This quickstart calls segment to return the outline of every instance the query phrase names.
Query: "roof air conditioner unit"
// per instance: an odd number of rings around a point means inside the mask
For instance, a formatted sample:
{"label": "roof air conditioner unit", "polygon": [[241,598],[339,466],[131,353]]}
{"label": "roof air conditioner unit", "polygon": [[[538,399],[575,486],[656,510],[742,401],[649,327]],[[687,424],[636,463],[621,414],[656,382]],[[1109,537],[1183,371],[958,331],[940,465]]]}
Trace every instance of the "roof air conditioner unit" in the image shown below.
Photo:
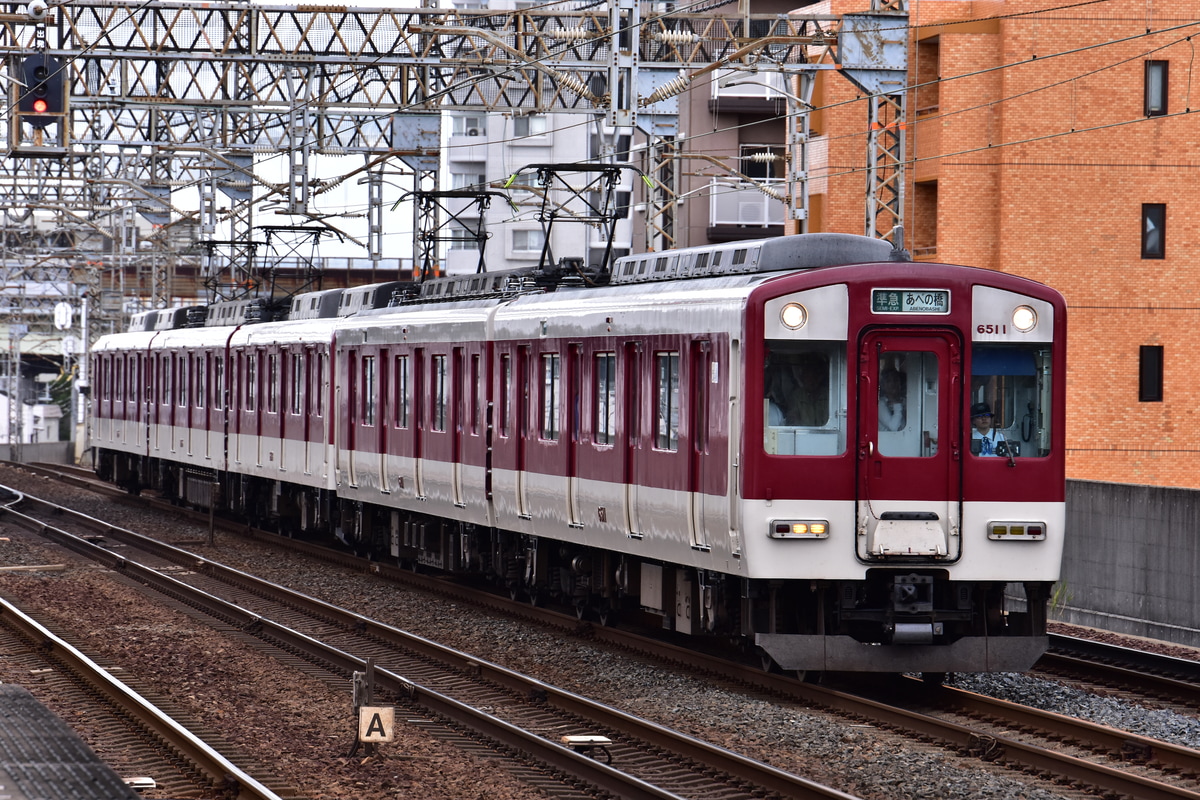
{"label": "roof air conditioner unit", "polygon": [[474,127],[466,129],[466,136],[477,136],[481,135],[480,129]]}

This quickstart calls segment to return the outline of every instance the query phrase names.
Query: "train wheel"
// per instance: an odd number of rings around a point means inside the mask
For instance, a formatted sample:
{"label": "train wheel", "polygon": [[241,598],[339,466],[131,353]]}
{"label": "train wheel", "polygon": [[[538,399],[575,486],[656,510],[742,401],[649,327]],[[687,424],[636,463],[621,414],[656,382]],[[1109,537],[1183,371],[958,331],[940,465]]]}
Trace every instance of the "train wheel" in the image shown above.
{"label": "train wheel", "polygon": [[597,615],[599,623],[602,627],[610,627],[615,621],[617,611],[607,602],[597,609]]}
{"label": "train wheel", "polygon": [[943,685],[948,674],[944,672],[922,672],[922,682],[927,686],[935,687]]}

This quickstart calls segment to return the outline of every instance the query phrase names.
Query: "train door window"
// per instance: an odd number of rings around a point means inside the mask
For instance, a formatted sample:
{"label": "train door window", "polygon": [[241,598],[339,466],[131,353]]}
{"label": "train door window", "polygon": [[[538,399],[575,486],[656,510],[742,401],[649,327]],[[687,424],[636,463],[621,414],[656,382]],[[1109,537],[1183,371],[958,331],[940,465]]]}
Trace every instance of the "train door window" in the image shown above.
{"label": "train door window", "polygon": [[302,412],[302,405],[304,380],[303,359],[301,353],[291,353],[290,395],[290,414],[299,416]]}
{"label": "train door window", "polygon": [[846,366],[844,343],[768,341],[763,378],[764,449],[771,455],[841,455],[846,449]]}
{"label": "train door window", "polygon": [[317,355],[315,362],[315,367],[312,384],[315,397],[315,407],[314,412],[315,416],[319,417],[323,416],[325,404],[324,379],[327,369],[327,365],[328,353],[322,352]]}
{"label": "train door window", "polygon": [[558,439],[560,434],[559,428],[560,394],[560,355],[556,353],[542,353],[541,359],[540,434],[541,439],[554,441]]}
{"label": "train door window", "polygon": [[361,400],[362,406],[361,421],[364,426],[374,426],[375,421],[377,397],[375,356],[363,356],[361,360]]}
{"label": "train door window", "polygon": [[213,375],[213,401],[214,407],[220,408],[224,409],[225,371],[225,365],[223,356],[218,354],[214,364]]}
{"label": "train door window", "polygon": [[[112,378],[116,388],[116,395],[115,399],[119,401],[124,399],[123,382],[124,371],[123,370],[123,359],[119,357],[114,359],[115,373],[115,378]],[[106,384],[105,389],[105,396],[108,397],[108,388]]]}
{"label": "train door window", "polygon": [[482,406],[481,395],[483,388],[481,377],[481,357],[478,353],[471,356],[470,368],[469,385],[471,387],[470,402],[469,425],[470,433],[474,435],[479,435]]}
{"label": "train door window", "polygon": [[508,354],[503,354],[500,359],[499,415],[499,435],[505,438],[509,437],[510,425],[510,398],[512,386],[512,357]]}
{"label": "train door window", "polygon": [[655,449],[675,452],[678,448],[679,420],[681,402],[680,371],[680,357],[678,352],[655,352]]}
{"label": "train door window", "polygon": [[431,372],[431,381],[433,393],[433,407],[432,430],[441,432],[446,430],[446,423],[449,399],[447,392],[447,357],[443,355],[436,355],[432,357]]}
{"label": "train door window", "polygon": [[186,356],[180,356],[174,357],[174,364],[176,375],[175,387],[176,391],[175,396],[177,404],[182,407],[186,406],[188,398],[188,369],[191,358],[190,354]]}
{"label": "train door window", "polygon": [[394,370],[394,384],[395,405],[394,426],[400,428],[407,428],[409,424],[409,406],[410,402],[408,370],[409,358],[405,355],[399,355],[395,357]]}
{"label": "train door window", "polygon": [[246,373],[245,400],[244,407],[246,411],[254,411],[257,407],[258,379],[258,354],[255,352],[249,352],[246,357]]}
{"label": "train door window", "polygon": [[267,358],[267,371],[265,377],[266,411],[270,413],[278,413],[278,406],[279,377],[278,370],[278,356],[275,354],[269,354]]}
{"label": "train door window", "polygon": [[999,454],[1025,457],[1049,455],[1051,439],[1051,393],[1053,374],[1050,350],[1046,344],[1015,345],[1011,344],[976,343],[972,348],[970,403],[971,409],[966,416],[976,418],[990,415],[987,426],[975,426],[973,419],[967,419],[966,424],[972,430],[970,451],[975,455],[981,455],[985,448],[983,442],[984,436],[995,444],[1004,443],[1004,447],[990,447]]}
{"label": "train door window", "polygon": [[195,381],[195,400],[196,407],[201,409],[206,407],[207,378],[208,368],[211,356],[207,352],[198,357]]}
{"label": "train door window", "polygon": [[1165,259],[1165,204],[1155,203],[1142,204],[1142,239],[1141,258],[1146,259]]}
{"label": "train door window", "polygon": [[615,440],[616,402],[616,354],[612,352],[595,354],[593,369],[593,392],[595,417],[593,422],[594,440],[596,444],[611,445]]}
{"label": "train door window", "polygon": [[936,353],[924,351],[889,351],[881,356],[878,365],[878,434],[879,450],[882,455],[892,457],[931,457],[937,454],[937,437],[925,432],[937,432],[939,395],[938,360]]}

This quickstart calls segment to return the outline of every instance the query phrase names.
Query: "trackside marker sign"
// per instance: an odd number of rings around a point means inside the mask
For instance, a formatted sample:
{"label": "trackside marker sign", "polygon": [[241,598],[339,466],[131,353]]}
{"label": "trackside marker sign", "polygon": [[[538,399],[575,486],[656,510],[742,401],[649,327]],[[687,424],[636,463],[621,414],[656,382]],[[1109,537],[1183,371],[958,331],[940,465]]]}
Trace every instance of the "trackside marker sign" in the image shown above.
{"label": "trackside marker sign", "polygon": [[378,707],[364,706],[359,708],[359,722],[358,741],[364,743],[371,743],[392,742],[394,733],[394,707]]}

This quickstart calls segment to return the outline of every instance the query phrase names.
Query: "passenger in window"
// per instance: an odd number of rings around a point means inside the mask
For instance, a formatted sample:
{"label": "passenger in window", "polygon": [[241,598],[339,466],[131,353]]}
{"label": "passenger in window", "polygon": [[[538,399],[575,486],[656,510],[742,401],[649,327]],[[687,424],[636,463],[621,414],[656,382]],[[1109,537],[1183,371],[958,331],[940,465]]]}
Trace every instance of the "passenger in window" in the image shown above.
{"label": "passenger in window", "polygon": [[880,431],[900,431],[905,427],[904,388],[903,376],[894,367],[881,371],[879,387],[879,405],[878,422]]}
{"label": "passenger in window", "polygon": [[986,403],[981,402],[971,406],[970,412],[972,428],[971,451],[974,455],[985,456],[1007,455],[1007,445],[1003,433],[992,428],[993,416],[990,406]]}
{"label": "passenger in window", "polygon": [[786,401],[785,394],[782,387],[782,376],[778,370],[768,367],[765,381],[766,385],[765,394],[768,404],[767,425],[774,427],[786,425],[783,406]]}
{"label": "passenger in window", "polygon": [[815,427],[825,425],[829,419],[829,366],[827,357],[819,355],[804,355],[799,358],[774,356],[769,360],[764,376],[766,397],[768,401],[767,422],[768,426]]}

